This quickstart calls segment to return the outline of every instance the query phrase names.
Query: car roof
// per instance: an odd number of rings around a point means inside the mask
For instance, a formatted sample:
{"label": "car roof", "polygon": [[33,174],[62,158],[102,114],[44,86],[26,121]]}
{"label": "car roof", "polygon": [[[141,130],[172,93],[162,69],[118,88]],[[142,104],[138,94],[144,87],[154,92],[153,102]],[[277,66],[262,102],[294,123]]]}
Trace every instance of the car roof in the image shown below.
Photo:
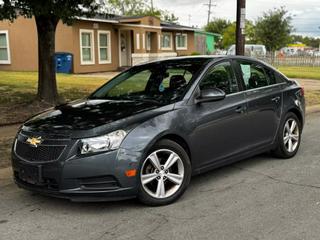
{"label": "car roof", "polygon": [[223,60],[231,60],[235,59],[253,62],[261,64],[265,66],[274,71],[279,72],[278,70],[268,63],[258,59],[246,56],[234,55],[199,55],[195,56],[185,56],[175,57],[164,59],[159,60],[151,61],[147,63],[143,63],[135,65],[137,67],[151,64],[160,63],[171,63],[175,61],[191,60],[193,59],[197,60],[201,59],[206,60],[208,61],[203,63],[205,64],[209,64],[210,62],[212,63]]}
{"label": "car roof", "polygon": [[[259,62],[266,65],[269,65],[264,62],[258,59],[250,57],[245,56],[233,55],[199,55],[195,56],[187,56],[173,57],[165,59],[157,60],[149,62],[146,64],[150,63],[163,62],[172,62],[176,60],[183,61],[183,60],[202,59],[206,59],[214,61],[215,60],[224,60],[238,59],[251,61],[255,62]],[[147,63],[143,63],[141,64],[137,64],[140,65],[144,65]]]}

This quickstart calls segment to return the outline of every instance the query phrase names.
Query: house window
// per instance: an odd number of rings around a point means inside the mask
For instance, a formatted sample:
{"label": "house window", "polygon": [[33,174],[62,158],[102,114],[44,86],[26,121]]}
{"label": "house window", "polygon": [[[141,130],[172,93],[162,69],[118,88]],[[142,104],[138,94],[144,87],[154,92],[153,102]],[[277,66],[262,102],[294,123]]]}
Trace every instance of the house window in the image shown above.
{"label": "house window", "polygon": [[80,37],[81,63],[83,65],[93,64],[95,63],[94,52],[94,34],[93,30],[80,30]]}
{"label": "house window", "polygon": [[152,42],[151,38],[152,34],[151,36],[151,32],[147,32],[146,37],[146,48],[149,52],[151,49],[151,40]]}
{"label": "house window", "polygon": [[9,64],[11,63],[10,59],[10,55],[9,42],[8,31],[0,31],[0,64]]}
{"label": "house window", "polygon": [[110,31],[98,31],[98,46],[99,60],[99,64],[106,64],[111,63],[111,35]]}
{"label": "house window", "polygon": [[172,50],[172,33],[162,33],[161,49],[162,48],[164,50]]}
{"label": "house window", "polygon": [[176,49],[179,50],[187,50],[187,34],[177,34],[176,37]]}

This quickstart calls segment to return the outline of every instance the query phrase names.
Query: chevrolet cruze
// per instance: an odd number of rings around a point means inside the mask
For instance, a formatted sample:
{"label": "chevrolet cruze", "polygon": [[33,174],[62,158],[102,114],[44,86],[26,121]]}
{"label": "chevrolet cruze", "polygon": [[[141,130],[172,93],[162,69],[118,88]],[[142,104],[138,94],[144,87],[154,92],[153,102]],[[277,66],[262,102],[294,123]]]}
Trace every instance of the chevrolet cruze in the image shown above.
{"label": "chevrolet cruze", "polygon": [[137,197],[141,202],[151,205],[162,205],[172,203],[181,196],[188,186],[192,176],[264,152],[271,152],[275,157],[287,159],[295,156],[299,148],[304,122],[305,109],[304,92],[301,87],[270,66],[254,59],[242,57],[223,56],[219,57],[186,57],[154,62],[133,67],[117,76],[86,98],[55,107],[44,112],[26,121],[17,133],[12,152],[12,162],[15,182],[19,187],[43,194],[69,199],[73,201],[100,201],[124,199]]}

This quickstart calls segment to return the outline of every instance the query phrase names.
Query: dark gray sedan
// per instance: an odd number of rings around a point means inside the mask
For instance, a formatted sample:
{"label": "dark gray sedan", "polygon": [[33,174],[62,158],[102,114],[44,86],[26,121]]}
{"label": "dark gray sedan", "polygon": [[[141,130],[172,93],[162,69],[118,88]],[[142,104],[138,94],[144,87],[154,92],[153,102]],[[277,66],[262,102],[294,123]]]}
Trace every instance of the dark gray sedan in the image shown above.
{"label": "dark gray sedan", "polygon": [[295,81],[291,81],[272,67],[254,59],[242,57],[186,57],[160,61],[133,67],[117,76],[87,98],[56,107],[38,115],[27,121],[18,132],[12,151],[12,162],[15,180],[18,186],[33,191],[48,195],[70,199],[74,201],[103,201],[138,197],[141,202],[151,205],[162,205],[172,203],[181,196],[189,184],[191,176],[265,152],[271,152],[275,157],[288,159],[295,156],[299,148],[304,121],[305,110],[304,91]]}

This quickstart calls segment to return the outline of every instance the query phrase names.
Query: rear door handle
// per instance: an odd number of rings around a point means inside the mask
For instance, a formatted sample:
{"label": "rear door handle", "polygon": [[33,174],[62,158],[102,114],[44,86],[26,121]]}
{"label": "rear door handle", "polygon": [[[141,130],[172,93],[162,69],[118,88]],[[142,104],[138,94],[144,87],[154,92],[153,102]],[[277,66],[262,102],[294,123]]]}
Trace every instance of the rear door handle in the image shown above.
{"label": "rear door handle", "polygon": [[273,98],[272,97],[271,101],[277,103],[279,102],[281,98],[278,96]]}

